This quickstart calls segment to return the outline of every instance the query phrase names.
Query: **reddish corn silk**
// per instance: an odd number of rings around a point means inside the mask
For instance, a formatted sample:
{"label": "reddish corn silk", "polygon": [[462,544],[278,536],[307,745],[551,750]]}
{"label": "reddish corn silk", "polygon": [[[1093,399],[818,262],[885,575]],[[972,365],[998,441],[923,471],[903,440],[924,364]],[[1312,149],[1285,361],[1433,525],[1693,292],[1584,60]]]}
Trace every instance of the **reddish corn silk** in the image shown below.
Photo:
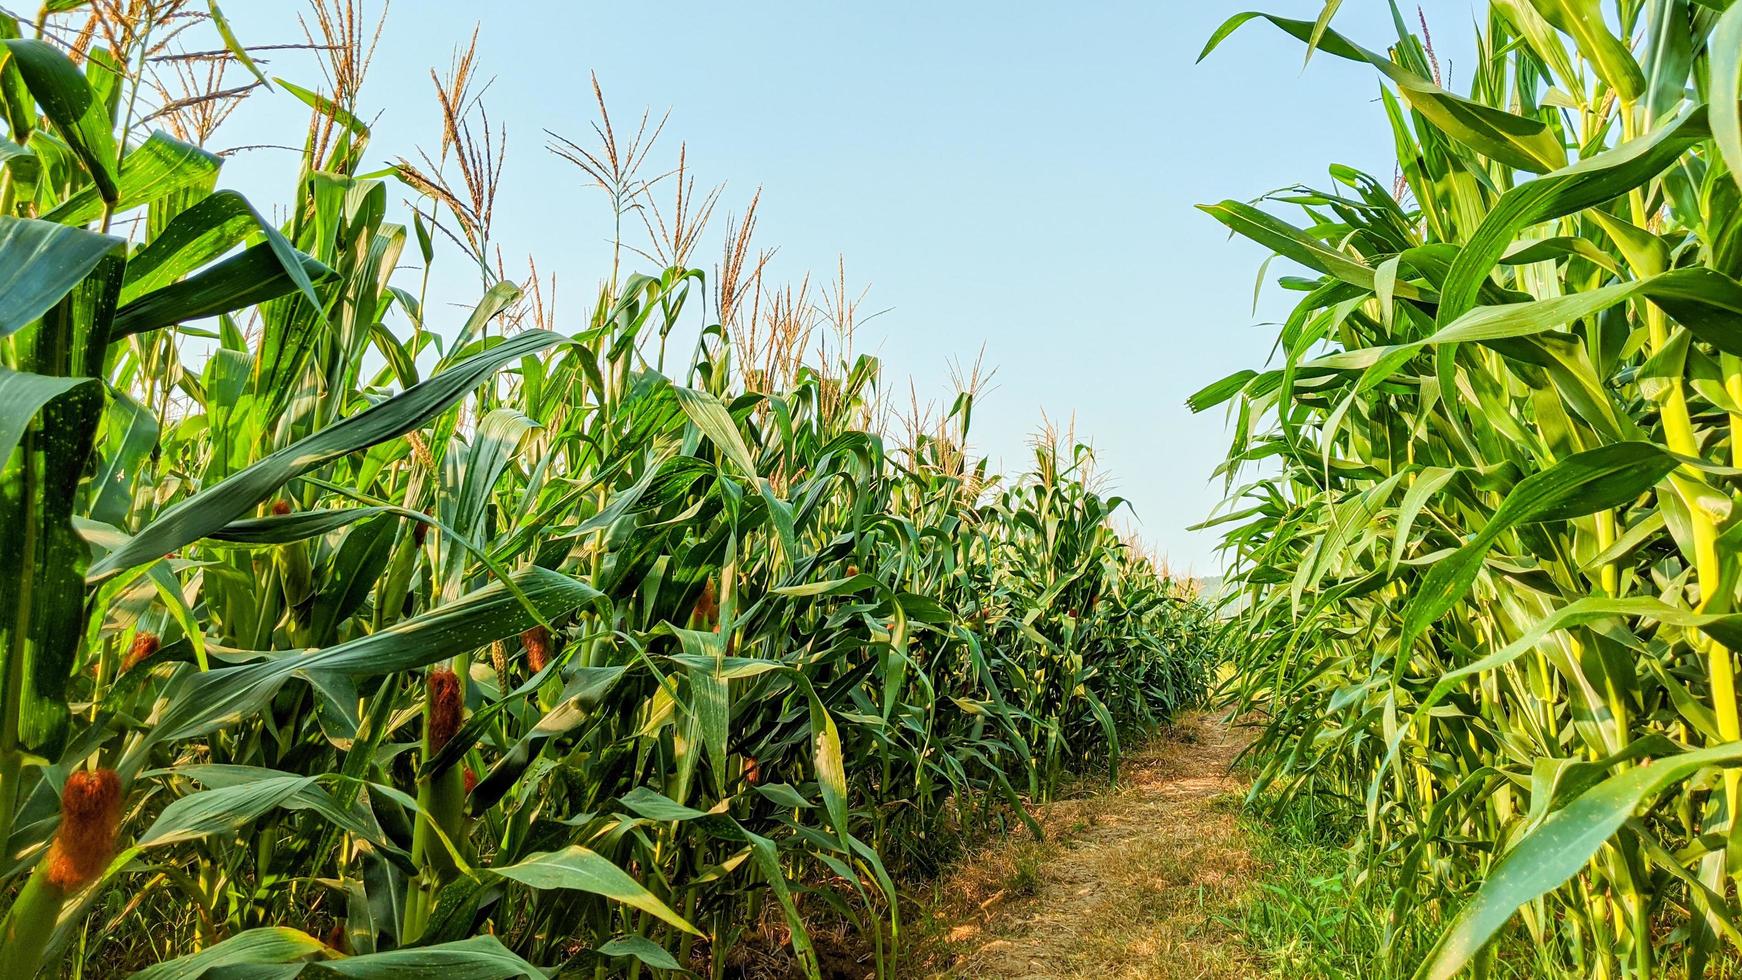
{"label": "reddish corn silk", "polygon": [[476,773],[469,767],[465,767],[463,771],[463,791],[465,795],[470,795],[477,785],[478,779]]}
{"label": "reddish corn silk", "polygon": [[719,608],[715,584],[711,578],[705,581],[701,593],[696,602],[693,613],[697,620],[705,623],[714,619],[718,614]]}
{"label": "reddish corn silk", "polygon": [[114,769],[76,770],[68,776],[61,797],[61,822],[46,857],[48,882],[64,891],[73,891],[90,883],[100,876],[112,858],[121,814],[122,796],[120,780]]}
{"label": "reddish corn silk", "polygon": [[521,640],[526,650],[528,667],[535,673],[544,669],[549,662],[552,644],[550,631],[542,625],[537,625],[521,633]]}
{"label": "reddish corn silk", "polygon": [[285,516],[291,513],[292,507],[288,500],[280,499],[274,501],[271,507],[271,511],[274,516]]}
{"label": "reddish corn silk", "polygon": [[133,642],[123,660],[121,668],[122,673],[129,671],[153,655],[159,649],[160,641],[158,636],[147,631],[140,631],[135,634]]}
{"label": "reddish corn silk", "polygon": [[459,679],[451,669],[439,668],[430,672],[428,679],[428,704],[427,739],[431,752],[440,751],[460,728],[462,709]]}

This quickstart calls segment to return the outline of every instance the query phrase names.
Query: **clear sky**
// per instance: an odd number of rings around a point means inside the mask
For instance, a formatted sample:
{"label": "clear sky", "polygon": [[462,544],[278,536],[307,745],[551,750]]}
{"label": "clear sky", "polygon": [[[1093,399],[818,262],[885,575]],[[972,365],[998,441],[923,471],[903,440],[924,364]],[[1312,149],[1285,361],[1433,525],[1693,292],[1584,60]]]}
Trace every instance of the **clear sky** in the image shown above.
{"label": "clear sky", "polygon": [[[1345,162],[1391,180],[1392,156],[1374,71],[1320,54],[1302,71],[1303,46],[1264,24],[1250,24],[1201,65],[1193,63],[1210,32],[1241,5],[1218,2],[1123,2],[631,3],[596,0],[395,0],[362,99],[378,115],[370,155],[381,164],[437,145],[440,124],[429,76],[481,24],[479,53],[489,115],[509,132],[504,183],[497,205],[496,237],[513,264],[530,252],[566,289],[566,329],[577,329],[593,285],[609,271],[610,207],[576,170],[545,150],[546,128],[583,141],[595,112],[586,73],[596,70],[621,130],[646,107],[671,116],[649,168],[671,167],[681,140],[700,183],[728,185],[698,263],[713,268],[722,218],[763,187],[758,241],[779,247],[775,279],[831,274],[843,254],[850,282],[871,287],[862,310],[887,311],[861,328],[859,347],[883,357],[887,383],[947,403],[951,357],[971,361],[982,345],[998,377],[974,419],[973,447],[1009,473],[1027,464],[1026,438],[1045,412],[1091,440],[1116,492],[1130,499],[1137,531],[1176,566],[1215,575],[1214,536],[1184,529],[1208,515],[1222,494],[1211,475],[1228,443],[1222,412],[1193,417],[1183,405],[1190,392],[1239,368],[1261,366],[1291,297],[1270,285],[1252,308],[1262,249],[1229,237],[1193,204],[1251,197],[1294,182],[1326,183],[1326,165]],[[307,117],[287,93],[259,93],[214,140],[214,147],[285,140]],[[223,9],[245,44],[299,40],[300,0],[224,0]],[[255,149],[233,157],[223,182],[264,203],[285,199],[295,155]],[[1424,10],[1457,89],[1473,32],[1470,0],[1429,0]],[[1356,0],[1337,14],[1337,29],[1378,50],[1393,36],[1388,8],[1377,0]],[[450,302],[475,301],[476,283],[457,256],[438,266]],[[321,80],[308,56],[279,54],[266,69],[311,88]],[[1262,10],[1312,19],[1322,0],[1261,0]],[[431,305],[434,323],[452,331],[464,313]]]}

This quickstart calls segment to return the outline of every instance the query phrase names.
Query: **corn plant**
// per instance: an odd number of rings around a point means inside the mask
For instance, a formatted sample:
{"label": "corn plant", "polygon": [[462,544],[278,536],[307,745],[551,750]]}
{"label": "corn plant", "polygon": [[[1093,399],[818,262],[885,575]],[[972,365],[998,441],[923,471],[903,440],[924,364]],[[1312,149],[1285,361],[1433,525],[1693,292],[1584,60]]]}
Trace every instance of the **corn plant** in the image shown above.
{"label": "corn plant", "polygon": [[1383,54],[1333,30],[1334,2],[1317,22],[1242,13],[1217,30],[1205,54],[1249,21],[1269,21],[1313,53],[1371,65],[1385,80],[1380,99],[1398,152],[1395,182],[1335,165],[1325,187],[1286,187],[1253,204],[1230,200],[1203,207],[1213,218],[1308,271],[1281,281],[1302,296],[1279,333],[1274,365],[1225,378],[1192,398],[1197,410],[1232,400],[1235,437],[1226,465],[1231,504],[1220,517],[1251,634],[1237,652],[1240,703],[1267,711],[1257,792],[1315,793],[1366,814],[1361,850],[1370,896],[1394,910],[1393,928],[1438,927],[1443,934],[1418,975],[1442,978],[1492,962],[1491,939],[1507,928],[1529,939],[1528,970],[1610,977],[1699,973],[1740,946],[1734,824],[1742,795],[1736,678],[1736,466],[1742,459],[1742,381],[1738,105],[1742,7],[1718,2],[1494,0],[1478,23],[1477,60],[1462,95],[1449,91],[1431,46],[1396,15],[1396,38]]}
{"label": "corn plant", "polygon": [[[133,114],[145,65],[189,16],[174,2],[68,45],[44,40],[84,5],[53,3],[27,32],[1,15],[0,249],[0,832],[6,833],[2,978],[60,971],[185,978],[223,967],[383,978],[445,969],[476,977],[727,973],[735,944],[779,922],[802,972],[822,973],[807,928],[820,914],[856,922],[889,976],[903,940],[898,876],[934,870],[956,842],[997,821],[1022,821],[1067,771],[1116,762],[1118,739],[1202,697],[1214,655],[1203,610],[1111,530],[1116,503],[1090,490],[1078,448],[1045,444],[1037,473],[1004,490],[964,453],[974,397],[964,391],[939,430],[894,453],[874,421],[882,370],[875,359],[793,348],[778,370],[743,362],[731,302],[704,309],[708,278],[677,258],[648,275],[614,271],[585,315],[567,331],[492,263],[489,214],[499,155],[469,141],[463,69],[440,90],[464,187],[452,190],[435,164],[365,173],[370,134],[357,98],[367,55],[353,5],[317,5],[335,69],[326,90],[270,80],[313,114],[295,186],[277,221],[220,184],[221,158],[200,146],[210,129],[142,133]],[[400,267],[435,263],[446,235],[478,272],[482,297],[462,323],[437,324]],[[667,342],[687,316],[705,323],[688,363],[668,369]],[[213,4],[202,17],[236,65],[259,72]],[[647,193],[628,167],[605,181],[634,200]],[[410,192],[409,224],[393,220],[396,193]]]}

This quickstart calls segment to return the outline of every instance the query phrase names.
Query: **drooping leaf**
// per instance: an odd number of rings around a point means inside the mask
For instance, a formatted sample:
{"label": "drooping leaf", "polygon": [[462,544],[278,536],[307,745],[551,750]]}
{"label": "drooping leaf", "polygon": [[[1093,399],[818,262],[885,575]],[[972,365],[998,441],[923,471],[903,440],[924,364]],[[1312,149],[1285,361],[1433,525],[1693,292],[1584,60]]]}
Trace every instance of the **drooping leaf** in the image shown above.
{"label": "drooping leaf", "polygon": [[608,859],[580,845],[572,845],[561,850],[536,854],[506,867],[490,868],[488,873],[539,889],[571,889],[596,894],[647,912],[675,927],[695,935],[702,935],[697,929]]}
{"label": "drooping leaf", "polygon": [[682,967],[673,956],[662,947],[641,936],[630,935],[616,938],[598,947],[596,951],[607,957],[633,957],[650,968],[662,970],[679,971]]}
{"label": "drooping leaf", "polygon": [[1358,46],[1330,28],[1320,28],[1312,22],[1289,19],[1256,12],[1234,14],[1213,33],[1199,57],[1200,62],[1243,24],[1254,19],[1263,19],[1304,42],[1317,37],[1316,50],[1376,67],[1391,81],[1409,104],[1449,135],[1493,159],[1519,169],[1541,173],[1563,166],[1567,157],[1557,138],[1541,121],[1515,115],[1451,93],[1394,63],[1391,59]]}
{"label": "drooping leaf", "polygon": [[44,221],[0,216],[0,338],[13,333],[41,316],[85,279],[105,256],[122,247],[120,239]]}
{"label": "drooping leaf", "polygon": [[107,202],[95,186],[77,192],[42,216],[42,220],[69,225],[81,225],[99,217],[107,204],[117,212],[148,205],[170,194],[192,187],[208,186],[217,177],[219,158],[200,148],[157,131],[121,161],[115,199]]}
{"label": "drooping leaf", "polygon": [[226,47],[235,59],[240,64],[263,86],[270,90],[271,86],[250,55],[246,47],[237,38],[228,20],[222,12],[216,0],[208,0],[208,11],[213,24],[218,30]]}
{"label": "drooping leaf", "polygon": [[62,52],[47,42],[35,39],[16,38],[0,41],[9,51],[10,59],[37,104],[80,160],[103,200],[114,203],[119,197],[118,155],[107,110],[91,89],[84,76]]}
{"label": "drooping leaf", "polygon": [[10,457],[28,425],[48,402],[81,385],[97,385],[96,379],[77,377],[53,377],[13,371],[0,365],[0,464]]}
{"label": "drooping leaf", "polygon": [[380,676],[432,664],[526,630],[538,622],[526,602],[547,619],[562,616],[598,599],[599,594],[584,583],[550,570],[534,567],[515,573],[513,579],[524,601],[498,581],[452,602],[372,634],[316,652],[282,655],[255,663],[185,676],[184,684],[153,722],[152,739],[171,741],[193,737],[251,716],[293,675],[323,671],[360,677]]}
{"label": "drooping leaf", "polygon": [[[285,269],[272,245],[263,242],[183,280],[140,296],[119,309],[114,324],[114,339],[178,323],[232,312],[298,291],[298,281]],[[331,270],[311,257],[299,254],[297,258],[301,272],[311,282],[331,276]]]}
{"label": "drooping leaf", "polygon": [[544,331],[525,331],[357,415],[347,418],[268,456],[227,479],[170,507],[125,544],[93,565],[88,576],[95,583],[137,563],[154,559],[221,528],[254,507],[289,479],[329,461],[421,427],[473,389],[504,363],[562,341],[560,336]]}
{"label": "drooping leaf", "polygon": [[546,973],[506,948],[494,935],[480,935],[465,940],[324,961],[310,966],[302,975],[309,977],[342,977],[357,980],[515,980],[545,980]]}
{"label": "drooping leaf", "polygon": [[1615,835],[1643,802],[1706,767],[1742,761],[1742,743],[1731,743],[1658,760],[1614,775],[1553,814],[1504,855],[1472,900],[1461,909],[1416,975],[1427,980],[1449,980],[1461,971],[1520,906],[1559,886],[1579,871],[1605,842]]}
{"label": "drooping leaf", "polygon": [[212,971],[224,968],[297,963],[328,950],[325,943],[296,929],[274,926],[245,930],[199,951],[158,963],[131,975],[131,980],[200,980]]}
{"label": "drooping leaf", "polygon": [[1398,648],[1406,650],[1413,639],[1454,605],[1470,587],[1490,549],[1502,534],[1521,524],[1566,519],[1620,506],[1649,490],[1680,464],[1676,457],[1652,443],[1632,442],[1604,446],[1569,456],[1517,483],[1477,535],[1449,558],[1434,565],[1406,607]]}

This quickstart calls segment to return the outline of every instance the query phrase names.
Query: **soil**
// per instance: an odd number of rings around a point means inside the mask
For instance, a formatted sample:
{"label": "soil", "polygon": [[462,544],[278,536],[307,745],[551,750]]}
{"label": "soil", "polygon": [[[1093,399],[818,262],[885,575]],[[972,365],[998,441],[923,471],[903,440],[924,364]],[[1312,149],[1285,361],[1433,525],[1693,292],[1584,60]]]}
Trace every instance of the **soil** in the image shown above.
{"label": "soil", "polygon": [[1242,733],[1216,717],[1200,713],[1185,717],[1123,760],[1117,785],[1084,785],[1080,796],[1040,806],[1035,814],[1048,833],[1044,843],[1020,833],[1003,839],[967,858],[937,886],[930,948],[915,976],[1035,980],[1084,977],[1156,980],[1251,977],[1264,970],[1225,919],[1252,887],[1259,868],[1237,818],[1245,786],[1231,768],[1244,742]]}

